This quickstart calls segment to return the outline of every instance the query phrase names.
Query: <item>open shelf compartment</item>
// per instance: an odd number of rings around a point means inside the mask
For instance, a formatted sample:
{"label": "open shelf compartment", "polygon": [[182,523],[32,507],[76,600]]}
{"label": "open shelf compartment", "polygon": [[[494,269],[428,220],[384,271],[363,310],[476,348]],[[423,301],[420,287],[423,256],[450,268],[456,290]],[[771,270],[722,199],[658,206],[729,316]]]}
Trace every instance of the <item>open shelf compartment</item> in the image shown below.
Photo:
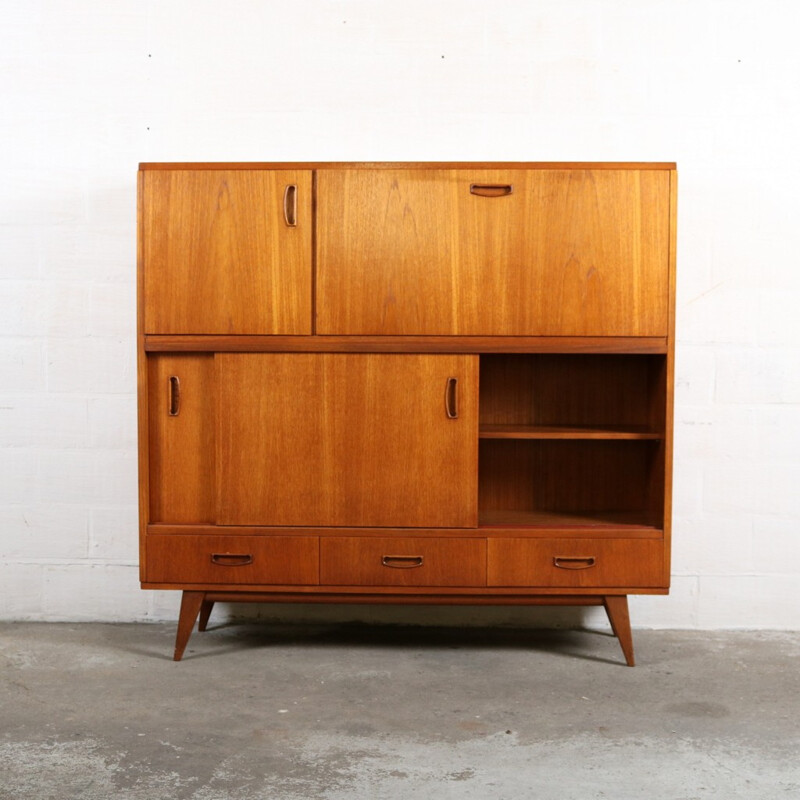
{"label": "open shelf compartment", "polygon": [[664,355],[482,354],[480,368],[479,475],[479,524],[483,527],[580,530],[617,531],[632,535],[652,535],[663,529],[664,497],[666,362]]}
{"label": "open shelf compartment", "polygon": [[488,439],[663,439],[665,426],[665,402],[666,358],[662,355],[578,354],[487,354],[480,358],[480,438]]}

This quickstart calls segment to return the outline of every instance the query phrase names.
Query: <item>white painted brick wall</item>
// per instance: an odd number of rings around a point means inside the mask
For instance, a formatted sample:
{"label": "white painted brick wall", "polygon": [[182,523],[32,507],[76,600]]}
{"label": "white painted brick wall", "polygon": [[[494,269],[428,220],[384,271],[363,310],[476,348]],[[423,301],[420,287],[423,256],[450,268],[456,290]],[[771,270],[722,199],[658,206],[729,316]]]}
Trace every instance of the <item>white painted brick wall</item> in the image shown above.
{"label": "white painted brick wall", "polygon": [[[0,211],[0,619],[174,619],[177,595],[137,590],[135,403],[135,176],[139,160],[676,160],[680,169],[673,584],[672,596],[633,598],[633,620],[638,626],[800,628],[800,266],[800,155],[800,106],[796,11],[793,0],[649,0],[445,1],[245,0],[232,6],[209,0],[117,0],[5,3],[0,27],[3,178]],[[523,621],[529,610],[478,610],[463,621]],[[287,615],[335,618],[344,611],[287,609]],[[374,611],[366,607],[345,612],[367,620]],[[440,610],[433,619],[451,621],[452,610]]]}

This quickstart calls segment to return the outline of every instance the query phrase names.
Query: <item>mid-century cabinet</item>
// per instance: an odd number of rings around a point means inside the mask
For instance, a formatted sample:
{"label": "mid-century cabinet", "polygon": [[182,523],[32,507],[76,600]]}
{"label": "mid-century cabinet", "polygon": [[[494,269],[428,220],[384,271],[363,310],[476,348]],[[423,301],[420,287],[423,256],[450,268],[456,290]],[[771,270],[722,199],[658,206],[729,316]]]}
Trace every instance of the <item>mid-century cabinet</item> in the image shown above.
{"label": "mid-century cabinet", "polygon": [[139,382],[141,578],[143,588],[183,590],[175,655],[180,660],[197,617],[202,631],[216,601],[604,605],[629,665],[634,661],[626,595],[667,593],[669,584],[676,182],[674,163],[142,164],[139,173]]}

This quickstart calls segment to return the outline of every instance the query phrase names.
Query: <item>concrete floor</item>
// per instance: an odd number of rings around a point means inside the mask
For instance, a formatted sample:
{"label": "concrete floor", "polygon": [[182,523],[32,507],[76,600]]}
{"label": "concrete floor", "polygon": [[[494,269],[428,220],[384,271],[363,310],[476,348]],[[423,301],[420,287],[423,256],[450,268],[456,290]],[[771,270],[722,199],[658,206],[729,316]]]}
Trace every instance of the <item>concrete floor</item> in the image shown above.
{"label": "concrete floor", "polygon": [[616,640],[607,634],[582,631],[525,631],[330,625],[213,624],[208,632],[192,636],[184,662],[172,663],[173,624],[0,624],[0,798],[26,799],[267,800],[380,798],[588,800],[592,798],[674,800],[800,797],[800,634],[634,631],[638,667],[625,668]]}

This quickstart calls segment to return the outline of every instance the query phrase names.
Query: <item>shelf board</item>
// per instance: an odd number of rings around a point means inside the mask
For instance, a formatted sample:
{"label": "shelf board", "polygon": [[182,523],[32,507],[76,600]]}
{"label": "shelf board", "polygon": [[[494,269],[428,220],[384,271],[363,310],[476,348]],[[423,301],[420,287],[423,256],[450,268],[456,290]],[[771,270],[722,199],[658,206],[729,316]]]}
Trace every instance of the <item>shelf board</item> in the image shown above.
{"label": "shelf board", "polygon": [[644,531],[651,532],[662,529],[660,525],[653,524],[653,520],[648,518],[644,512],[619,511],[615,512],[567,512],[545,511],[488,510],[479,512],[479,527],[570,529],[591,529],[600,532],[611,529],[618,531]]}
{"label": "shelf board", "polygon": [[658,440],[663,438],[662,434],[649,430],[643,426],[549,426],[527,425],[484,424],[479,427],[479,439],[523,439],[550,440],[555,439],[578,440],[596,439],[609,440]]}

